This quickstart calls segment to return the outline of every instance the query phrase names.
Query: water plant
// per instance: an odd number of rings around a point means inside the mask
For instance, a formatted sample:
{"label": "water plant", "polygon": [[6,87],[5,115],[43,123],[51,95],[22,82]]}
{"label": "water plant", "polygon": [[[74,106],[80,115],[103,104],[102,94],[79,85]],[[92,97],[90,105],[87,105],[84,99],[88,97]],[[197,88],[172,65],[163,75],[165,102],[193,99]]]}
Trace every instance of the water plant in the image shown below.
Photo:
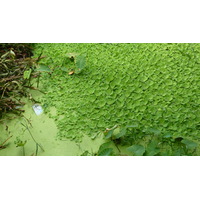
{"label": "water plant", "polygon": [[26,139],[25,141],[23,141],[18,137],[16,137],[16,141],[15,139],[14,143],[16,146],[17,147],[21,147],[23,151],[23,156],[27,155],[25,153],[25,144],[27,143]]}
{"label": "water plant", "polygon": [[[42,48],[45,57],[40,63],[44,65],[49,66],[53,72],[51,77],[47,74],[42,75],[42,84],[47,93],[43,98],[42,102],[46,107],[46,113],[53,105],[57,110],[57,115],[53,117],[56,121],[59,130],[58,137],[60,139],[70,138],[80,141],[84,134],[89,134],[92,138],[96,133],[116,124],[131,124],[135,121],[139,121],[144,130],[150,127],[158,127],[159,131],[163,133],[170,132],[172,143],[175,138],[184,138],[178,144],[186,147],[187,139],[198,142],[200,130],[199,120],[200,120],[198,88],[200,84],[199,76],[200,52],[200,44],[172,44],[37,44],[35,47],[35,57],[39,56]],[[87,64],[80,74],[75,75],[69,75],[69,71],[74,64],[75,56],[86,54]],[[138,149],[146,155],[146,145],[145,152],[141,146],[134,146],[128,150],[134,151]],[[67,56],[67,52],[76,52],[76,55],[71,57]],[[66,73],[62,72],[63,67],[67,68]],[[152,143],[148,148],[154,148]]]}
{"label": "water plant", "polygon": [[[97,154],[98,156],[115,155],[122,155],[118,145],[127,147],[127,151],[132,153],[132,155],[137,156],[177,156],[191,155],[195,155],[197,148],[199,145],[198,141],[194,141],[190,138],[187,137],[175,136],[168,132],[163,132],[158,129],[150,127],[151,128],[143,129],[139,123],[136,124],[116,127],[104,132],[106,142],[101,145],[99,149]],[[117,153],[113,150],[112,143],[117,147],[118,151]]]}
{"label": "water plant", "polygon": [[28,132],[30,135],[36,146],[35,155],[36,157],[38,153],[38,148],[39,148],[44,152],[45,151],[42,145],[37,142],[30,130],[29,126],[33,128],[32,124],[31,124],[30,120],[26,119],[28,118],[23,117],[24,121],[24,123],[21,122],[21,124],[24,128],[25,126],[25,131],[29,131]]}

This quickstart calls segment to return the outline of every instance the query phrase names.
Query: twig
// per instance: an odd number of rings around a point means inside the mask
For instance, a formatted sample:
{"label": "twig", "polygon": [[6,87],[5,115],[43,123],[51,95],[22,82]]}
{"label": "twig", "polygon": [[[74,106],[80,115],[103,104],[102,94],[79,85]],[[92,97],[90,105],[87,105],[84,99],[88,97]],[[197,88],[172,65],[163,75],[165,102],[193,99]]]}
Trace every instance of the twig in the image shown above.
{"label": "twig", "polygon": [[1,149],[7,148],[6,147],[4,144],[13,136],[8,137],[0,146],[0,150]]}
{"label": "twig", "polygon": [[6,139],[0,146],[2,146],[14,135],[12,135]]}

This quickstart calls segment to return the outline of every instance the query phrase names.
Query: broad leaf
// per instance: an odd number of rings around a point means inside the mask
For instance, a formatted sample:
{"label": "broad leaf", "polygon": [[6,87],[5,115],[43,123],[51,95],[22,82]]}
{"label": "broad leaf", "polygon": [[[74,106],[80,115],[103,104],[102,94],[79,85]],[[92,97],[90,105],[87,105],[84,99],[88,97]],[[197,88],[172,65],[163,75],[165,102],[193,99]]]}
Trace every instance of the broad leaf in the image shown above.
{"label": "broad leaf", "polygon": [[112,148],[107,148],[103,150],[98,153],[98,156],[110,156],[112,154],[113,150]]}
{"label": "broad leaf", "polygon": [[114,130],[109,130],[106,134],[105,139],[107,139],[111,138]]}
{"label": "broad leaf", "polygon": [[49,67],[44,65],[40,65],[39,68],[36,69],[36,71],[43,72],[51,72],[50,68]]}
{"label": "broad leaf", "polygon": [[130,152],[131,152],[136,156],[142,156],[143,155],[145,151],[145,147],[141,145],[133,145],[129,147],[126,149]]}
{"label": "broad leaf", "polygon": [[146,149],[146,151],[145,155],[150,156],[154,156],[160,152],[161,151],[157,148],[157,144],[159,143],[152,141],[154,142],[149,143]]}
{"label": "broad leaf", "polygon": [[185,144],[188,149],[193,149],[199,146],[198,145],[197,143],[187,139],[183,139],[181,142],[181,143]]}
{"label": "broad leaf", "polygon": [[79,55],[78,57],[77,55],[76,62],[76,67],[79,69],[77,70],[81,70],[85,67],[86,63],[86,57],[83,55]]}
{"label": "broad leaf", "polygon": [[151,128],[147,130],[150,130],[148,131],[156,135],[158,135],[162,132],[161,131],[155,128]]}
{"label": "broad leaf", "polygon": [[125,134],[126,136],[126,130],[127,132],[126,128],[120,128],[119,133],[114,136],[116,140],[117,139],[123,137]]}
{"label": "broad leaf", "polygon": [[103,143],[99,148],[98,153],[99,156],[103,156],[110,155],[112,153],[113,149],[108,147],[112,144],[111,140],[110,142]]}

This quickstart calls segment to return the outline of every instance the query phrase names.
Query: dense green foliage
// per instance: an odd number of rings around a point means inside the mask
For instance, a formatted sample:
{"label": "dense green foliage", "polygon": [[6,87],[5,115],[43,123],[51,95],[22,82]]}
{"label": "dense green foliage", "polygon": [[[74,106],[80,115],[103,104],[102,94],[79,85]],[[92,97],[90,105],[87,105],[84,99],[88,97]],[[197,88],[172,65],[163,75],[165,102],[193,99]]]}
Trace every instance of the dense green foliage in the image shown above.
{"label": "dense green foliage", "polygon": [[[153,128],[149,128],[143,129],[140,124],[132,124],[134,125],[121,126],[117,126],[105,132],[105,136],[106,142],[100,146],[98,151],[95,155],[101,156],[114,155],[124,155],[119,148],[119,146],[128,146],[127,151],[132,153],[132,155],[137,156],[143,156],[141,155],[149,156],[153,156],[157,155],[162,156],[170,155],[170,156],[193,155],[197,155],[197,151],[198,143],[187,138],[189,136],[177,137],[169,133],[170,132],[163,133],[157,129]],[[113,143],[117,149],[117,154],[113,147]]]}
{"label": "dense green foliage", "polygon": [[[55,106],[58,114],[54,117],[60,130],[58,134],[59,138],[70,138],[81,140],[83,134],[87,134],[92,135],[107,128],[112,127],[117,124],[124,125],[131,124],[139,122],[144,130],[148,128],[156,129],[162,134],[170,133],[174,137],[187,137],[197,141],[200,130],[200,114],[199,109],[200,99],[199,93],[200,81],[199,77],[200,73],[200,44],[36,44],[35,54],[36,58],[41,52],[47,57],[40,63],[50,67],[53,73],[51,75],[45,74],[42,80],[44,88],[48,94],[43,97],[43,105],[48,112],[49,107]],[[71,68],[69,53],[76,53],[82,55],[86,54],[86,65],[81,73],[69,75]],[[130,150],[145,153],[144,149],[140,146],[133,146]],[[187,139],[183,143],[187,144]]]}

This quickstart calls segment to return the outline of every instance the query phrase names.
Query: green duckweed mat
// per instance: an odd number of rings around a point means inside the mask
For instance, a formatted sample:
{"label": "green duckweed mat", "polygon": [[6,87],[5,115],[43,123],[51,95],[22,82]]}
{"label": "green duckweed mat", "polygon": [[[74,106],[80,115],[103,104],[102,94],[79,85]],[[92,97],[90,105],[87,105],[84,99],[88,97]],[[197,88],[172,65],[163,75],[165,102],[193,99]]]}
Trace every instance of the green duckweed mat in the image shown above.
{"label": "green duckweed mat", "polygon": [[[47,94],[42,97],[42,105],[47,113],[52,107],[56,108],[57,113],[53,116],[49,114],[55,121],[59,131],[57,137],[62,140],[67,138],[72,139],[80,142],[85,134],[93,138],[100,132],[116,125],[125,125],[139,122],[144,129],[148,127],[155,127],[163,133],[169,133],[175,136],[186,136],[198,141],[200,130],[200,68],[200,44],[130,44],[110,43],[100,44],[71,43],[69,44],[35,44],[35,58],[42,53],[45,57],[39,64],[50,67],[52,71],[51,75],[45,72],[40,79],[40,82]],[[69,64],[67,54],[76,53],[82,55],[86,55],[86,65],[80,73],[76,73],[69,75],[71,68]]]}

